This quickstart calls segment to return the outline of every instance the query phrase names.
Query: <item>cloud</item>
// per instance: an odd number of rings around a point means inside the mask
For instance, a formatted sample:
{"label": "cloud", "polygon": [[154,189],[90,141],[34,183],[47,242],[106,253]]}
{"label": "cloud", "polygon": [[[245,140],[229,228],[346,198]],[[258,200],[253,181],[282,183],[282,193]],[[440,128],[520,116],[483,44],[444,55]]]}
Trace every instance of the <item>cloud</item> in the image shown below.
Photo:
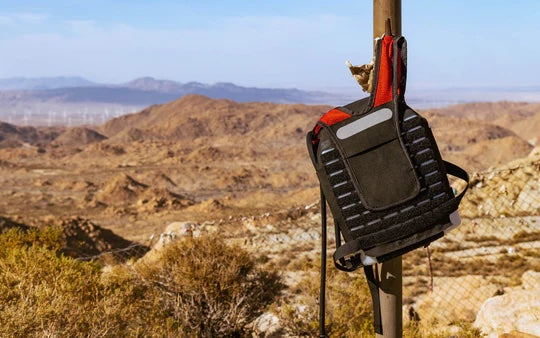
{"label": "cloud", "polygon": [[[365,36],[349,34],[349,27],[357,25],[353,19],[333,16],[287,17],[274,16],[270,17],[246,17],[230,18],[188,29],[151,29],[122,24],[105,25],[92,21],[64,21],[61,29],[51,33],[33,33],[4,38],[0,42],[5,50],[12,51],[3,57],[4,69],[11,71],[0,76],[23,75],[27,76],[82,75],[97,81],[124,81],[137,76],[146,75],[188,81],[195,80],[205,82],[233,81],[238,83],[252,85],[301,86],[315,84],[323,77],[330,83],[350,80],[343,60],[351,58],[359,63],[370,60],[369,30]],[[353,43],[348,50],[336,50],[336,40],[351,40],[366,41],[365,46]]]}
{"label": "cloud", "polygon": [[0,13],[0,25],[5,25],[36,24],[40,24],[46,21],[49,17],[49,15],[45,13],[27,12],[21,12],[19,13]]}

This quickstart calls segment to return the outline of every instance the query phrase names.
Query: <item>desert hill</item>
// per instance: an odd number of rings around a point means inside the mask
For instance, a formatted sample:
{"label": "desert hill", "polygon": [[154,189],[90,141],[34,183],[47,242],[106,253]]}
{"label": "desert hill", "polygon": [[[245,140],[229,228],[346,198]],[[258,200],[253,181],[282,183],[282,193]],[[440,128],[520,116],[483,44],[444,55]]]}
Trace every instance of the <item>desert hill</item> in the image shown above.
{"label": "desert hill", "polygon": [[131,139],[130,135],[136,135],[147,140],[165,140],[169,141],[192,140],[203,137],[239,136],[249,134],[264,134],[268,129],[277,130],[275,134],[280,134],[279,130],[284,130],[290,134],[299,128],[304,132],[313,123],[317,116],[321,115],[332,107],[326,106],[310,106],[298,104],[288,105],[255,102],[249,103],[240,103],[223,99],[215,100],[201,95],[187,95],[177,100],[161,105],[152,106],[138,113],[126,115],[113,119],[101,126],[99,130],[109,137],[123,138],[125,140]]}
{"label": "desert hill", "polygon": [[[5,140],[47,140],[40,143],[14,142],[0,150],[0,183],[4,188],[0,197],[0,216],[28,215],[43,217],[53,214],[62,217],[81,216],[114,230],[130,239],[142,239],[150,232],[163,228],[163,222],[178,220],[225,220],[312,203],[317,199],[317,182],[305,146],[305,134],[331,106],[250,102],[244,103],[195,95],[188,95],[166,104],[151,106],[139,112],[114,118],[100,125],[56,128],[20,127],[2,123],[1,134]],[[528,155],[533,146],[512,130],[485,120],[471,119],[447,113],[426,111],[421,113],[428,118],[444,157],[463,166],[470,172],[487,169]]]}
{"label": "desert hill", "polygon": [[[215,100],[197,95],[187,95],[175,101],[162,105],[151,106],[138,113],[115,118],[100,126],[98,130],[116,143],[147,140],[151,141],[186,142],[197,144],[197,140],[202,140],[200,146],[212,147],[213,154],[200,157],[201,162],[213,156],[226,157],[231,154],[231,148],[224,150],[223,146],[241,147],[244,152],[263,151],[272,146],[282,147],[281,156],[304,156],[303,139],[306,132],[314,123],[331,106],[282,105],[269,103],[239,103],[228,100]],[[515,158],[526,156],[533,148],[525,138],[510,129],[487,121],[470,119],[454,114],[427,111],[422,113],[427,117],[444,154],[454,159],[464,159],[459,164],[476,170],[504,163]],[[498,144],[497,151],[485,151],[484,143],[488,144],[495,139]],[[536,116],[531,114],[523,116],[532,118]],[[195,153],[188,156],[193,161]],[[241,145],[237,144],[239,139],[243,140]],[[500,113],[501,118],[507,116]]]}
{"label": "desert hill", "polygon": [[[61,219],[51,219],[50,217],[32,220],[30,225],[18,222],[8,218],[0,216],[0,233],[13,229],[25,232],[50,226],[57,229],[61,229],[61,238],[63,243],[62,252],[67,255],[77,258],[83,258],[98,255],[104,252],[123,249],[136,244],[119,236],[112,231],[104,228],[87,219],[76,217],[72,217]],[[132,254],[143,254],[147,249],[146,247],[137,245],[137,252],[127,253],[124,252],[123,256],[127,257]]]}
{"label": "desert hill", "polygon": [[92,129],[85,127],[71,127],[73,128],[68,128],[56,137],[51,144],[57,146],[68,146],[72,147],[77,146],[84,146],[93,143],[99,142],[106,139],[105,136]]}
{"label": "desert hill", "polygon": [[47,144],[54,140],[61,132],[64,129],[60,127],[46,128],[37,128],[29,126],[18,126],[0,121],[0,148],[14,148],[26,145],[32,145],[39,146]]}
{"label": "desert hill", "polygon": [[486,121],[510,129],[527,141],[534,139],[538,142],[540,135],[540,103],[511,102],[505,101],[499,102],[486,102],[459,104],[433,110],[438,113],[471,119]]}
{"label": "desert hill", "polygon": [[94,83],[81,78],[70,78],[0,79],[0,119],[18,124],[22,124],[29,120],[35,125],[76,125],[102,123],[113,117],[140,110],[152,104],[162,104],[189,94],[197,94],[215,98],[224,98],[242,102],[309,103],[318,103],[339,102],[344,100],[342,95],[315,91],[308,91],[291,88],[270,88],[244,87],[229,83],[208,84],[196,82],[183,83],[169,80],[162,80],[149,77],[142,77],[126,83],[116,84],[106,84]]}

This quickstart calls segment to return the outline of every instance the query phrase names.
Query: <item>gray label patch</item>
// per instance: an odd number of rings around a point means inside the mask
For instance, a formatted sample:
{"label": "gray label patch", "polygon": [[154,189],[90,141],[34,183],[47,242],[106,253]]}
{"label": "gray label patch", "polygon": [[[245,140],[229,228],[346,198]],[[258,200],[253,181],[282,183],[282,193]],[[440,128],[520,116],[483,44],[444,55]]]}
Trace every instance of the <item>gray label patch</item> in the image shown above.
{"label": "gray label patch", "polygon": [[387,120],[392,117],[392,111],[388,108],[383,108],[340,128],[337,130],[336,134],[339,139],[344,139],[348,138],[369,128]]}

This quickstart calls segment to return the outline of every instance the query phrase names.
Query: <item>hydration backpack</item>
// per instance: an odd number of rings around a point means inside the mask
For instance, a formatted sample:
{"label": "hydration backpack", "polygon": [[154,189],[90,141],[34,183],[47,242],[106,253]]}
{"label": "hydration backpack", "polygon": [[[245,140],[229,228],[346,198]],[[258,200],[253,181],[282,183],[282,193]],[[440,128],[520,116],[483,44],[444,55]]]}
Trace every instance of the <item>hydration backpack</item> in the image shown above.
{"label": "hydration backpack", "polygon": [[[371,93],[369,97],[331,110],[322,116],[314,128],[307,136],[307,147],[320,182],[321,194],[321,211],[323,230],[323,258],[326,250],[326,200],[334,218],[336,250],[333,257],[336,268],[345,271],[352,271],[364,267],[374,302],[375,330],[380,333],[380,315],[378,311],[378,291],[372,265],[399,256],[416,248],[427,245],[459,225],[460,219],[457,210],[466,188],[456,196],[448,181],[447,173],[469,182],[468,174],[461,168],[442,159],[435,140],[426,120],[407,105],[404,98],[406,79],[406,40],[400,36],[387,35],[377,41]],[[324,304],[324,272],[321,271],[321,303]],[[324,305],[320,307],[324,317]]]}

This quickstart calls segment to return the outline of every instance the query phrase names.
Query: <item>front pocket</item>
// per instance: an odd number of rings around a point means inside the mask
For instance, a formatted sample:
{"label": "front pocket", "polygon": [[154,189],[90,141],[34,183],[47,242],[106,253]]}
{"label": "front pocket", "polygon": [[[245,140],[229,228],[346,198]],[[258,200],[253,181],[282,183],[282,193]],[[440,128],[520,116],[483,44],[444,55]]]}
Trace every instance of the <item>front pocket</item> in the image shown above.
{"label": "front pocket", "polygon": [[420,190],[420,184],[411,161],[399,138],[399,132],[394,122],[395,115],[390,108],[386,107],[362,116],[355,116],[331,127],[333,138],[343,156],[353,182],[360,195],[360,199],[367,209],[376,210],[382,210],[404,202],[417,196]]}
{"label": "front pocket", "polygon": [[360,197],[366,208],[376,210],[385,209],[416,197],[419,191],[419,184],[412,166],[406,154],[401,146],[399,139],[395,138],[365,152],[358,154],[347,159],[349,170],[357,184],[360,192]]}

